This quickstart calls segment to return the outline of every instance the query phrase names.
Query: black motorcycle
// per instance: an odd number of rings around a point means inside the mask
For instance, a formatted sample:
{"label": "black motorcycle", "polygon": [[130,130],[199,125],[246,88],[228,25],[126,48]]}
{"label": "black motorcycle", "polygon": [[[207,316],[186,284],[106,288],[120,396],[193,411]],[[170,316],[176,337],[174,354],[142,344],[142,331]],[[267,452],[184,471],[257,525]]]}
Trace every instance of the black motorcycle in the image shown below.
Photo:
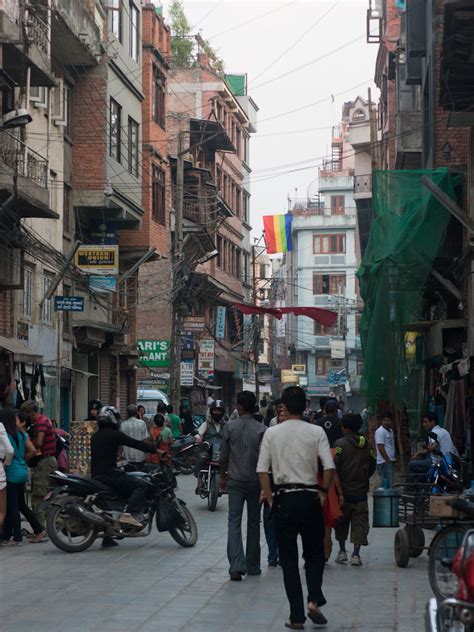
{"label": "black motorcycle", "polygon": [[197,455],[197,447],[195,443],[194,435],[190,434],[178,438],[171,444],[170,448],[171,464],[176,473],[183,474],[192,474],[194,471]]}
{"label": "black motorcycle", "polygon": [[216,508],[218,500],[222,493],[220,489],[220,452],[221,448],[220,443],[212,443],[204,442],[201,446],[203,457],[203,462],[198,474],[198,480],[196,492],[202,499],[207,499],[208,509],[213,512]]}
{"label": "black motorcycle", "polygon": [[176,478],[170,468],[162,466],[154,467],[148,472],[131,472],[127,475],[138,477],[146,489],[146,500],[142,511],[144,519],[141,527],[120,523],[119,518],[126,508],[127,499],[119,496],[117,492],[97,480],[78,475],[64,473],[57,471],[49,476],[55,487],[46,497],[46,519],[48,535],[55,546],[67,552],[80,552],[89,548],[98,537],[110,537],[116,539],[148,536],[151,531],[154,518],[158,531],[168,531],[173,539],[183,547],[191,547],[196,544],[198,536],[197,525],[185,502],[175,496]]}

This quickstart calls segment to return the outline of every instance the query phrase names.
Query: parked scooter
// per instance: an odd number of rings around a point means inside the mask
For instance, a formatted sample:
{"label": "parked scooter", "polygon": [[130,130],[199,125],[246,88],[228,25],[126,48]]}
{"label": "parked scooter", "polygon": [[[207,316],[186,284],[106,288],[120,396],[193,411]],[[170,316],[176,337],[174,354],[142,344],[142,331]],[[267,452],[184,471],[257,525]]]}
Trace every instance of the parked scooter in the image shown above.
{"label": "parked scooter", "polygon": [[[427,604],[425,615],[425,632],[474,632],[474,528],[466,532],[461,546],[458,550],[453,560],[447,560],[442,562],[450,567],[458,579],[457,586],[454,596],[439,603],[433,596]],[[469,520],[474,520],[474,504],[464,499],[456,499],[452,501],[448,501],[454,508],[462,513]]]}
{"label": "parked scooter", "polygon": [[430,468],[428,472],[428,481],[431,485],[430,494],[436,494],[457,493],[461,492],[463,488],[462,473],[462,466],[460,458],[456,454],[450,453],[441,454],[441,452],[436,452],[435,455],[436,460]]}

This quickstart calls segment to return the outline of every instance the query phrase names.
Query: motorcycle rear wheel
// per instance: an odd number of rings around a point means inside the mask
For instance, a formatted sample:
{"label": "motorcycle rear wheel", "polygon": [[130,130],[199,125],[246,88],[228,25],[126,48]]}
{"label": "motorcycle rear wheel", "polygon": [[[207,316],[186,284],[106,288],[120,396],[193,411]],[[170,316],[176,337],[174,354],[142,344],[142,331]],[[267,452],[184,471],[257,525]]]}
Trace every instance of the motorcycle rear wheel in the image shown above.
{"label": "motorcycle rear wheel", "polygon": [[197,543],[198,535],[198,531],[196,523],[190,511],[184,503],[178,499],[175,499],[176,506],[183,519],[183,525],[179,527],[169,530],[171,537],[179,544],[183,547],[188,548],[192,547]]}
{"label": "motorcycle rear wheel", "polygon": [[211,476],[209,493],[208,496],[208,511],[215,512],[219,496],[219,491],[220,477],[218,473],[214,472]]}
{"label": "motorcycle rear wheel", "polygon": [[[46,524],[48,535],[51,541],[57,548],[69,553],[81,552],[91,547],[98,535],[98,529],[92,525],[87,525],[78,518],[71,516],[68,517],[67,510],[62,506],[53,504],[49,506],[46,515]],[[75,503],[78,500],[72,499]],[[75,542],[72,538],[76,538]]]}
{"label": "motorcycle rear wheel", "polygon": [[190,456],[185,456],[181,458],[173,457],[173,465],[180,473],[184,475],[188,475],[193,473],[195,468],[194,459]]}

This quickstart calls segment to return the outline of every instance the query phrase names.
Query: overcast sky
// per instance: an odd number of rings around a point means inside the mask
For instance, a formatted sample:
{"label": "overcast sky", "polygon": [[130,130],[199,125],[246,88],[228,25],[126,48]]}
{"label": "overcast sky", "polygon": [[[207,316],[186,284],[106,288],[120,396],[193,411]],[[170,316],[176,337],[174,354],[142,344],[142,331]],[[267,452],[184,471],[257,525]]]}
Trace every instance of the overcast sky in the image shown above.
{"label": "overcast sky", "polygon": [[[287,212],[287,196],[305,198],[308,191],[317,192],[317,166],[329,151],[332,125],[339,122],[342,103],[359,95],[367,97],[367,87],[372,84],[377,46],[366,42],[366,12],[370,1],[346,0],[298,0],[289,2],[216,0],[210,1],[184,0],[185,13],[195,32],[201,31],[203,37],[209,40],[223,60],[227,73],[247,73],[250,95],[258,105],[258,132],[252,136],[250,153],[251,179],[251,221],[256,237],[262,232],[262,215]],[[166,16],[169,2],[163,2]]]}

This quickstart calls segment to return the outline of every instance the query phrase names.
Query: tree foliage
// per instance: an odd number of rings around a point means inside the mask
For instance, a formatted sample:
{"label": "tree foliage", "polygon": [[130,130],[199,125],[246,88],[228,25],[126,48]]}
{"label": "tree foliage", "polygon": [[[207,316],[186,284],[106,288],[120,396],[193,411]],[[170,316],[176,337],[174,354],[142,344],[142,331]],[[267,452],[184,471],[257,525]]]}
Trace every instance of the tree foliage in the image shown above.
{"label": "tree foliage", "polygon": [[171,20],[172,37],[171,41],[172,61],[174,67],[184,68],[193,66],[193,52],[194,44],[191,38],[190,33],[191,28],[184,11],[182,0],[173,0],[170,6],[169,12]]}

